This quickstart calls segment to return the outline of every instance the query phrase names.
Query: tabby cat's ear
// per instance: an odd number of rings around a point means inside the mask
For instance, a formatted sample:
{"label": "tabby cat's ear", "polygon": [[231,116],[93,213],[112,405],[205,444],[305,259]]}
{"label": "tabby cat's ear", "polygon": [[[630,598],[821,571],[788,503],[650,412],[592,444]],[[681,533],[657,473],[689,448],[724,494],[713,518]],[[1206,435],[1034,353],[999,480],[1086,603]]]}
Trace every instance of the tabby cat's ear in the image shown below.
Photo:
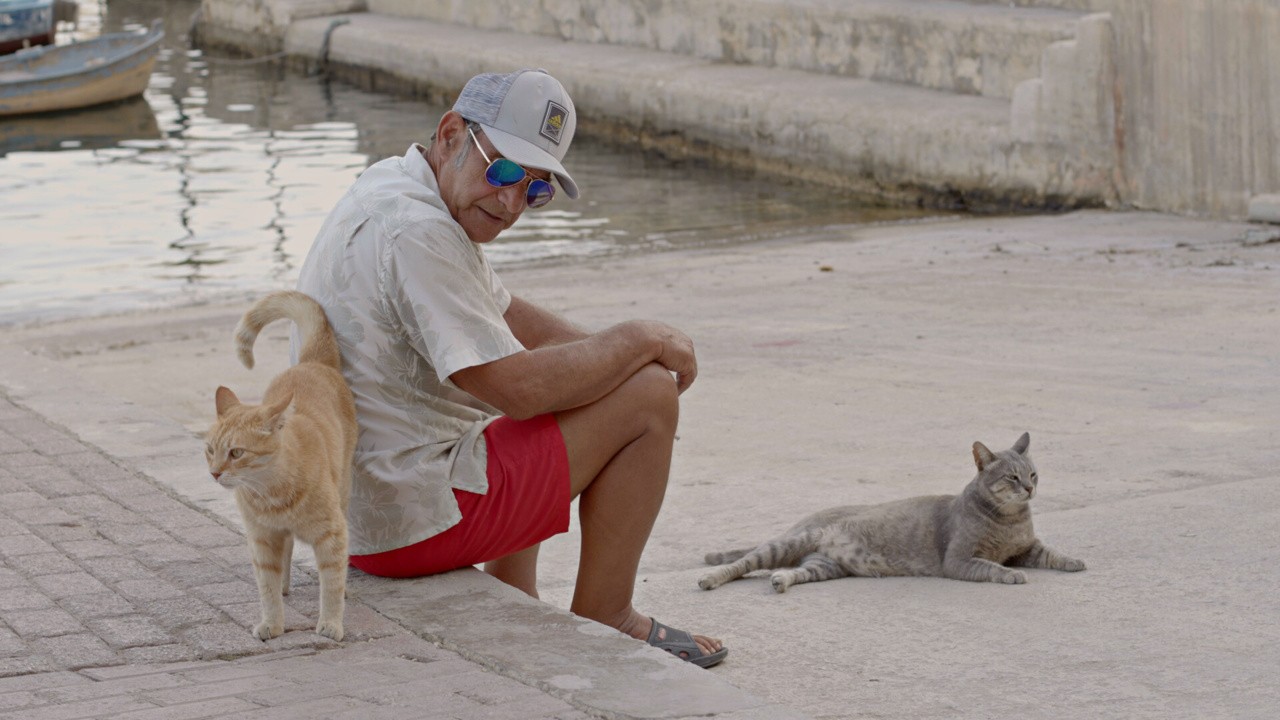
{"label": "tabby cat's ear", "polygon": [[996,460],[996,456],[984,445],[980,442],[973,443],[973,456],[977,467],[979,471],[983,470],[988,465]]}
{"label": "tabby cat's ear", "polygon": [[1014,445],[1012,449],[1017,453],[1021,455],[1025,454],[1029,446],[1030,439],[1029,438],[1029,433],[1025,432],[1022,435]]}
{"label": "tabby cat's ear", "polygon": [[240,404],[239,400],[232,390],[224,386],[219,386],[216,391],[215,396],[215,404],[218,417],[221,417],[230,409]]}

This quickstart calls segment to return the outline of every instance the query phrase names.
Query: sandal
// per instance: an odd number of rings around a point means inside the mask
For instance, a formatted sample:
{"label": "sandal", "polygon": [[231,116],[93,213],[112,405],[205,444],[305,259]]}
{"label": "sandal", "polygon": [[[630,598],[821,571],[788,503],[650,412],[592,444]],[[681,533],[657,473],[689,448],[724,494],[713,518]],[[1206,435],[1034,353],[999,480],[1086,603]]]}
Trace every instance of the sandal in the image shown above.
{"label": "sandal", "polygon": [[708,668],[718,664],[726,658],[729,649],[723,647],[717,652],[710,654],[705,654],[688,632],[674,629],[651,618],[652,628],[647,640],[648,644],[659,649],[664,650],[681,659],[692,663],[700,667]]}

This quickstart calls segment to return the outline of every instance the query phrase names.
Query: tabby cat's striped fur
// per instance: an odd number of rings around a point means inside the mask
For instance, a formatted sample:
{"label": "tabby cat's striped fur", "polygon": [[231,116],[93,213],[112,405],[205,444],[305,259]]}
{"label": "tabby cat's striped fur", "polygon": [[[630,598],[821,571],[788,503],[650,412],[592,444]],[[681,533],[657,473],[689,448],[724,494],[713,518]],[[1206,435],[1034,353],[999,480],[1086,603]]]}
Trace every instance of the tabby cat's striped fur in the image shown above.
{"label": "tabby cat's striped fur", "polygon": [[1024,433],[1010,450],[994,453],[976,441],[972,449],[978,473],[960,494],[917,497],[870,506],[845,506],[822,511],[807,517],[779,537],[752,548],[706,555],[706,563],[718,566],[698,581],[706,591],[760,569],[776,569],[771,576],[772,587],[780,593],[795,584],[852,576],[936,576],[976,582],[1026,583],[1026,574],[1007,565],[1077,572],[1086,569],[1083,562],[1057,553],[1043,545],[1034,534],[1029,505],[1039,479],[1028,452],[1029,435]]}

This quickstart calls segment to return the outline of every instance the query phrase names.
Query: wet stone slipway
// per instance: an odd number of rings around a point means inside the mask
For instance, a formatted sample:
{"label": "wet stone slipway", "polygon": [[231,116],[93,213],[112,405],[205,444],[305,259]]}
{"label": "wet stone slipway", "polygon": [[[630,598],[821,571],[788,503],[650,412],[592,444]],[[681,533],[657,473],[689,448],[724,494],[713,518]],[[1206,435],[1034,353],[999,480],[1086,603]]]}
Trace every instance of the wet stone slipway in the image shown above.
{"label": "wet stone slipway", "polygon": [[491,672],[410,633],[354,598],[347,602],[344,643],[336,643],[310,632],[317,612],[318,586],[314,576],[295,566],[291,595],[286,600],[286,634],[263,644],[246,630],[257,617],[256,593],[242,534],[184,503],[151,482],[0,395],[0,705],[0,720],[55,718],[239,718],[324,717],[328,718],[431,717],[478,718],[585,718],[589,715],[535,688]]}

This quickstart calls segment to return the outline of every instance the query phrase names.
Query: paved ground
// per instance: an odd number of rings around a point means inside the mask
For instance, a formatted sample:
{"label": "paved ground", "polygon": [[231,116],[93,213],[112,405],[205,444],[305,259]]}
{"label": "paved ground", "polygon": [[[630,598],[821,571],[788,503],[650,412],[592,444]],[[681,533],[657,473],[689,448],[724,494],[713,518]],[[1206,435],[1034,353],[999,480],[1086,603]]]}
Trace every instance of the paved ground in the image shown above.
{"label": "paved ground", "polygon": [[318,584],[307,572],[296,573],[286,615],[286,635],[263,644],[245,630],[257,617],[256,595],[243,538],[237,531],[188,505],[29,411],[0,398],[0,708],[0,720],[91,717],[124,720],[195,718],[391,718],[418,717],[571,719],[589,717],[562,700],[488,670],[421,639],[356,600],[346,607],[346,641],[337,644],[313,633]]}
{"label": "paved ground", "polygon": [[[1280,710],[1274,675],[1280,653],[1280,487],[1275,482],[1280,460],[1280,230],[1135,213],[1084,212],[1064,216],[951,220],[905,225],[829,228],[771,243],[506,272],[508,287],[591,328],[633,316],[665,319],[687,330],[699,345],[700,380],[682,399],[682,422],[669,498],[642,565],[636,605],[667,622],[723,636],[733,653],[720,669],[698,672],[565,612],[575,566],[576,530],[547,544],[541,565],[544,605],[507,592],[473,571],[402,584],[354,577],[351,626],[364,637],[327,650],[300,624],[273,653],[213,664],[218,667],[326,667],[349,654],[375,652],[391,664],[403,651],[377,649],[428,637],[438,667],[490,668],[485,689],[512,682],[567,705],[546,715],[882,718],[1270,718]],[[0,386],[12,402],[1,405],[5,573],[27,589],[4,594],[4,656],[44,658],[41,672],[0,681],[0,703],[58,702],[57,682],[125,682],[101,671],[55,672],[63,643],[83,643],[83,655],[117,668],[136,668],[134,654],[173,652],[175,660],[237,642],[253,597],[222,520],[234,522],[227,495],[206,479],[195,433],[207,427],[218,383],[251,392],[283,365],[287,332],[280,326],[264,332],[257,371],[239,369],[230,350],[230,331],[244,303],[59,324],[5,333],[0,348]],[[957,490],[974,474],[968,448],[975,439],[1004,448],[1028,430],[1042,480],[1033,512],[1044,541],[1090,563],[1085,574],[1033,572],[1028,585],[1013,587],[929,579],[839,580],[773,595],[764,579],[747,579],[708,593],[695,588],[703,552],[762,539],[817,508]],[[155,606],[130,594],[167,586],[210,615],[208,636],[189,625],[149,625]],[[117,625],[75,611],[73,587],[121,600]],[[148,477],[189,503],[195,540],[178,542],[184,507],[163,491],[155,508],[134,502]],[[198,683],[202,676],[177,666],[127,682]],[[293,600],[298,622],[314,613],[314,586],[302,584]],[[117,549],[101,563],[69,554],[79,541]],[[9,613],[48,611],[46,618],[18,633]],[[116,696],[158,703],[164,691],[140,689]],[[66,581],[40,580],[45,567],[28,556],[44,556]],[[38,484],[28,466],[45,467],[51,481]],[[94,528],[93,540],[59,522]]]}

